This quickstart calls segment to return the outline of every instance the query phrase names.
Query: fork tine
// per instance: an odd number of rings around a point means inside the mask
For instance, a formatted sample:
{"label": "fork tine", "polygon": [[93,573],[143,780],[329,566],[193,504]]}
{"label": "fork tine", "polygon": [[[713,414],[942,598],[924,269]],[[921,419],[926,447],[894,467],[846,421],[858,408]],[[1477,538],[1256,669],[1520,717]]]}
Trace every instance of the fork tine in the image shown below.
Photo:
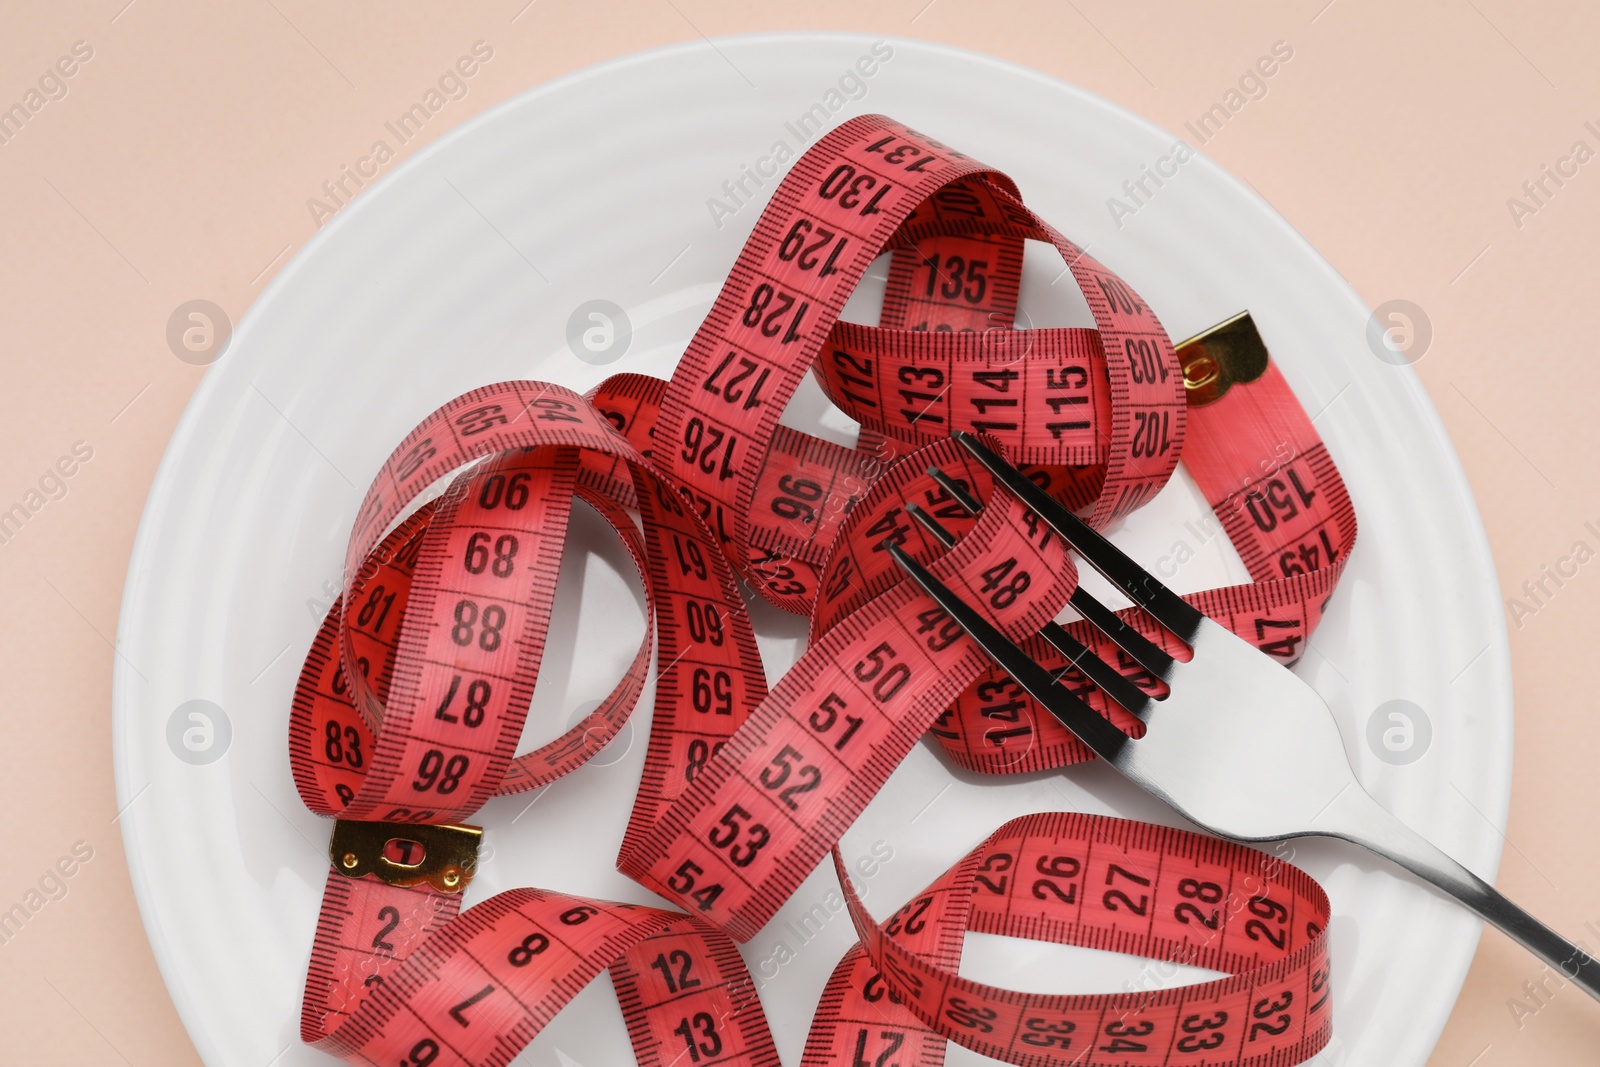
{"label": "fork tine", "polygon": [[1068,602],[1084,619],[1103,633],[1146,670],[1160,678],[1167,679],[1176,660],[1168,654],[1079,585]]}
{"label": "fork tine", "polygon": [[[1088,622],[1100,630],[1144,669],[1159,677],[1165,677],[1174,663],[1174,659],[1079,586],[1074,591],[1068,603]],[[930,466],[927,472],[956,502],[971,514],[976,514],[982,505],[937,466]],[[934,520],[914,504],[907,504],[907,511],[926,527]],[[947,548],[954,543],[954,538],[946,533],[934,532]]]}
{"label": "fork tine", "polygon": [[976,515],[981,508],[981,504],[967,489],[936,465],[930,465],[927,469],[927,474],[935,480],[957,504],[972,515]]}
{"label": "fork tine", "polygon": [[956,538],[944,526],[918,505],[912,502],[906,502],[905,511],[947,549],[953,547],[956,542]]}
{"label": "fork tine", "polygon": [[1037,663],[913,559],[897,545],[886,543],[887,550],[898,565],[993,659],[996,664],[1093,750],[1108,761],[1113,760],[1130,738],[1077,697],[1056,683],[1055,676]]}
{"label": "fork tine", "polygon": [[1134,716],[1142,719],[1149,703],[1153,698],[1101,658],[1057,623],[1051,621],[1039,631],[1040,635],[1107,696]]}
{"label": "fork tine", "polygon": [[[1048,623],[1039,631],[1040,635],[1067,658],[1072,667],[1077,668],[1109,697],[1135,716],[1140,716],[1151,697],[1054,621]],[[907,501],[905,510],[947,549],[955,544],[956,538],[940,523],[917,504]],[[1149,648],[1160,657],[1166,655],[1153,645]],[[1124,625],[1115,615],[1102,608],[1119,625]],[[1065,671],[1064,667],[1053,675],[1058,680]],[[929,473],[938,479],[940,475],[931,467]],[[1127,627],[1141,642],[1144,637]]]}
{"label": "fork tine", "polygon": [[1013,466],[969,434],[957,430],[953,435],[991,474],[994,478],[1054,529],[1104,576],[1165,627],[1187,643],[1191,643],[1203,620],[1203,614],[1185,602],[1069,510],[1050,497]]}

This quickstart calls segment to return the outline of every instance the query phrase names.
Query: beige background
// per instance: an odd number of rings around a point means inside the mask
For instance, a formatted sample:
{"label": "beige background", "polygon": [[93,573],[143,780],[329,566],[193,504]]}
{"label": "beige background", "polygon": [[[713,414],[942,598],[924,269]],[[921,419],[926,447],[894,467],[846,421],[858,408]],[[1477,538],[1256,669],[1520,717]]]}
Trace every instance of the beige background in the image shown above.
{"label": "beige background", "polygon": [[[738,4],[709,0],[637,0],[604,7],[564,0],[476,3],[141,0],[11,3],[0,12],[0,107],[18,101],[79,40],[94,55],[0,152],[0,511],[20,501],[79,440],[94,454],[0,551],[6,749],[0,783],[0,910],[18,901],[80,840],[94,853],[0,953],[5,1063],[197,1063],[159,978],[132,897],[117,824],[110,746],[111,647],[127,560],[147,488],[174,424],[203,372],[175,358],[164,337],[169,314],[191,298],[215,300],[235,321],[315,229],[306,201],[475,39],[491,42],[496,56],[405,152],[516,92],[582,66],[653,45],[756,30],[834,28],[939,40],[991,53],[1079,84],[1174,130],[1209,107],[1275,39],[1292,43],[1296,58],[1204,150],[1254,186],[1347,277],[1370,304],[1406,298],[1426,310],[1434,340],[1417,367],[1455,442],[1482,510],[1506,597],[1565,555],[1600,515],[1593,307],[1600,211],[1600,162],[1584,166],[1518,227],[1506,202],[1581,139],[1600,148],[1600,64],[1600,9],[1580,1],[1532,6],[1509,0],[1313,0],[1202,5],[1080,0],[1059,4],[927,0]],[[1600,565],[1585,567],[1510,633],[1517,691],[1516,780],[1500,886],[1571,937],[1600,922],[1600,865],[1587,804],[1600,730],[1581,665],[1599,634]],[[1542,968],[1501,936],[1488,933],[1432,1063],[1444,1067],[1593,1063],[1600,1048],[1600,1007],[1569,987],[1525,999]],[[1516,995],[1539,1011],[1516,1021],[1506,1003]]]}

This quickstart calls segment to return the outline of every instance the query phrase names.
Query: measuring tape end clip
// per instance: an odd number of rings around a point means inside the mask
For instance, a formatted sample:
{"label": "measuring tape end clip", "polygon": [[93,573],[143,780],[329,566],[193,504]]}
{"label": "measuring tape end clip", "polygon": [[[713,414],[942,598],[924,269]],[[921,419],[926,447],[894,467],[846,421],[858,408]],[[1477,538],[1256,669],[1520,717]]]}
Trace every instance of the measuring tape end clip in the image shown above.
{"label": "measuring tape end clip", "polygon": [[482,836],[481,828],[474,826],[343,820],[335,820],[328,853],[334,870],[350,879],[372,876],[388,885],[405,888],[427,885],[442,893],[462,893],[476,872],[478,849]]}

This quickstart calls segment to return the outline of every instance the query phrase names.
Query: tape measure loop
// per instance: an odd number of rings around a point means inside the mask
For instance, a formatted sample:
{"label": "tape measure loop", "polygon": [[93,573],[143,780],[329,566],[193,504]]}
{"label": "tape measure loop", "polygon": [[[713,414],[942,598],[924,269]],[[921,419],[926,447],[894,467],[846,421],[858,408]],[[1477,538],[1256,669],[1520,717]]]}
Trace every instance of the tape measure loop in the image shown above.
{"label": "tape measure loop", "polygon": [[[913,1045],[946,1040],[1014,1064],[1265,1064],[1298,1062],[1316,1054],[1332,1035],[1327,948],[1328,899],[1313,879],[1278,856],[1190,832],[1097,816],[1046,812],[1009,821],[882,924],[866,912],[838,850],[833,862],[862,943],[842,960],[823,1000],[829,1028],[820,1014],[807,1047],[807,1063],[842,1063],[852,1041]],[[1036,994],[1003,989],[960,976],[961,943],[966,930],[1124,952],[1159,961],[1229,971],[1228,977],[1195,984],[1180,983],[1175,972],[1147,972],[1118,993],[1094,995]],[[868,1023],[865,1027],[838,1026],[843,1021]]]}

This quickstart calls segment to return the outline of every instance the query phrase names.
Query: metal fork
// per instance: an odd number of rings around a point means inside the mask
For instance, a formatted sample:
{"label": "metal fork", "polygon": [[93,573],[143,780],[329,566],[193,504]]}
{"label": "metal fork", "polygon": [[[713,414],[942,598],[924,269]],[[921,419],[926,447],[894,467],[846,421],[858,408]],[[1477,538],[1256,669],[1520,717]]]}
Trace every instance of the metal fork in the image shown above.
{"label": "metal fork", "polygon": [[[1390,860],[1465,904],[1600,1001],[1600,963],[1516,905],[1378,804],[1355,779],[1329,706],[1306,683],[1226,628],[1208,619],[970,434],[955,435],[1001,485],[1044,521],[1115,586],[1193,651],[1191,660],[1176,660],[1125,624],[1104,625],[1116,615],[1079,589],[1072,602],[1079,612],[1171,690],[1159,699],[1143,691],[1052,622],[1040,633],[1108,696],[1145,725],[1142,737],[1132,738],[1059,683],[1063,673],[1038,664],[895,544],[886,546],[894,559],[1005,672],[1105,761],[1198,825],[1231,839],[1260,842],[1320,835],[1352,841]],[[953,480],[930,470],[955,500],[972,511],[978,504]],[[913,504],[910,513],[948,544],[950,535]]]}

